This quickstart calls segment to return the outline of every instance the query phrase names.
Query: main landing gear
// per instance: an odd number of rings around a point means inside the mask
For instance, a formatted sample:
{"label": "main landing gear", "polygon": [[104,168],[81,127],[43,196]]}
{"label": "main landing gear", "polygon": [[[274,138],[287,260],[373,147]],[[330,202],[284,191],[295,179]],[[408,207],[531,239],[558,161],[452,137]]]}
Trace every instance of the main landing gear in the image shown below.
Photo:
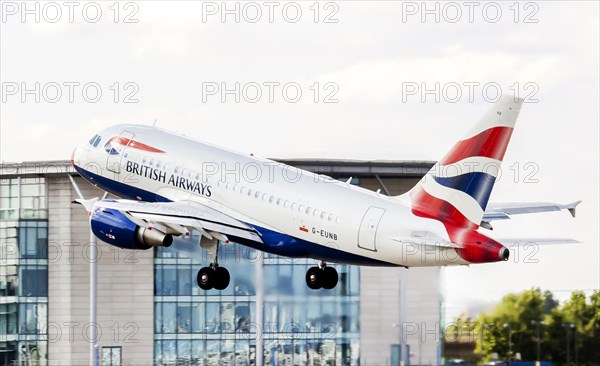
{"label": "main landing gear", "polygon": [[224,267],[220,267],[216,264],[211,264],[211,267],[204,267],[199,270],[197,276],[197,280],[198,286],[204,290],[209,290],[211,289],[222,290],[226,289],[230,282],[230,275],[228,270]]}
{"label": "main landing gear", "polygon": [[217,261],[219,244],[218,240],[213,240],[205,244],[201,241],[200,245],[206,249],[212,257],[212,261],[209,267],[204,267],[199,270],[197,276],[197,283],[200,288],[204,290],[216,289],[217,290],[223,290],[227,288],[230,282],[230,275],[228,270],[224,267],[220,267]]}
{"label": "main landing gear", "polygon": [[325,261],[320,261],[317,267],[310,267],[306,274],[306,282],[309,288],[316,290],[321,288],[328,289],[333,289],[337,285],[338,279],[338,274],[335,268],[326,266]]}

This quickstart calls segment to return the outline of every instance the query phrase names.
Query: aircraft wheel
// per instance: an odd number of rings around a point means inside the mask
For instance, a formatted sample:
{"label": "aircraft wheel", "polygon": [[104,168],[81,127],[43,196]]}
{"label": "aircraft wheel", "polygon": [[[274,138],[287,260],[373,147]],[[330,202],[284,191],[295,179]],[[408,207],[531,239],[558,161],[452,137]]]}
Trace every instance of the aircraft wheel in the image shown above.
{"label": "aircraft wheel", "polygon": [[228,270],[226,268],[222,267],[218,267],[214,270],[216,278],[215,276],[214,288],[218,290],[223,290],[227,288],[230,282],[230,274]]}
{"label": "aircraft wheel", "polygon": [[324,276],[324,272],[320,269],[317,267],[310,267],[307,272],[306,275],[306,282],[309,288],[314,289],[312,290],[320,289],[322,286],[322,280]]}
{"label": "aircraft wheel", "polygon": [[197,282],[198,286],[204,290],[209,290],[213,288],[216,277],[216,273],[215,272],[212,268],[208,267],[203,267],[198,271],[197,278]]}
{"label": "aircraft wheel", "polygon": [[324,277],[322,283],[322,287],[325,289],[331,289],[335,288],[338,282],[338,274],[335,268],[327,266],[323,268],[323,273]]}

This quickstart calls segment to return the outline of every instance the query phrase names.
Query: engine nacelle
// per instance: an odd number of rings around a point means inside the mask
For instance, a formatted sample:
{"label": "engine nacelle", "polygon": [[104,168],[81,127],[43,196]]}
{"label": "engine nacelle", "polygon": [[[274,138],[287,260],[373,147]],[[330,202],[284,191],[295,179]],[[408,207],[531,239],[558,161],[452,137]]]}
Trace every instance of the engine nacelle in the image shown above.
{"label": "engine nacelle", "polygon": [[148,249],[154,246],[162,246],[167,247],[171,245],[173,241],[172,235],[164,233],[158,230],[140,227],[117,210],[111,209],[95,209],[91,218],[91,229],[95,236],[106,243],[125,249]]}

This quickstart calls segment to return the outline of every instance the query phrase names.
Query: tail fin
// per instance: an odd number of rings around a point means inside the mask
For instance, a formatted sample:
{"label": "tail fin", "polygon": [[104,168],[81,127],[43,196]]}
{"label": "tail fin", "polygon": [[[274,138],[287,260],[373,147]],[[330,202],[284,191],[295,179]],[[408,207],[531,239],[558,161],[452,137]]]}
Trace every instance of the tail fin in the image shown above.
{"label": "tail fin", "polygon": [[475,228],[479,226],[489,199],[490,195],[522,104],[523,100],[505,94],[480,120],[463,139],[457,142],[454,146],[427,174],[409,193],[413,211],[416,215],[432,218],[453,225]]}

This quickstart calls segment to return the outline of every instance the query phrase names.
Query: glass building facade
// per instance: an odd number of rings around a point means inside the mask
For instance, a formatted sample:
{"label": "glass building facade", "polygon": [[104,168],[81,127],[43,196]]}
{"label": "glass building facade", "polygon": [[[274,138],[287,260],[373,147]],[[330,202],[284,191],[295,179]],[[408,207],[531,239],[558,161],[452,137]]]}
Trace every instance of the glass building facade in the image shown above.
{"label": "glass building facade", "polygon": [[[219,245],[219,264],[230,270],[231,282],[226,290],[203,291],[196,284],[196,271],[210,263],[210,256],[198,246],[199,237],[176,239],[171,247],[155,249],[155,291],[154,358],[157,365],[255,365],[258,340],[262,340],[265,365],[359,365],[359,266],[334,265],[339,274],[339,283],[334,290],[310,290],[305,283],[306,270],[316,263],[312,260],[286,258],[267,254],[233,243]],[[258,288],[257,276],[263,278],[262,290]],[[257,315],[262,310],[262,322]]]}
{"label": "glass building facade", "polygon": [[0,365],[47,365],[48,333],[48,252],[47,189],[45,178],[41,177],[27,178],[15,178],[0,179]]}

